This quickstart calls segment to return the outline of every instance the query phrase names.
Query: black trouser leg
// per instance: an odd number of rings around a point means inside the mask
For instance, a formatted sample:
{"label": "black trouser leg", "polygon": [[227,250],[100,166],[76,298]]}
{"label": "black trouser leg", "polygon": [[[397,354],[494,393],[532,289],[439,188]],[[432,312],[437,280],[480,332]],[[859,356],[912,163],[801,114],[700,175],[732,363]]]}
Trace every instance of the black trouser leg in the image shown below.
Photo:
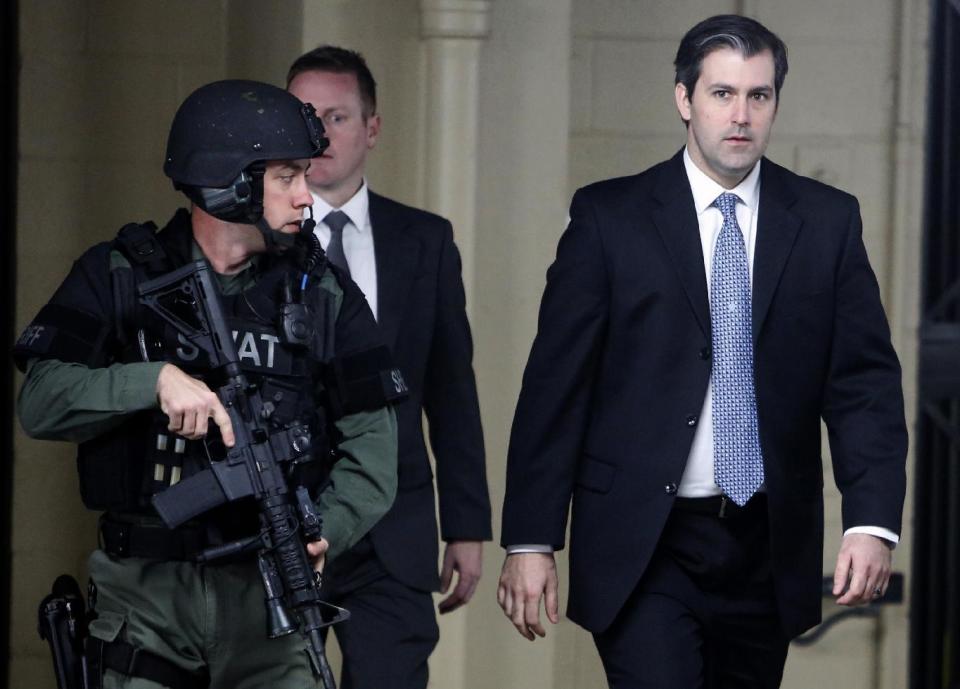
{"label": "black trouser leg", "polygon": [[789,641],[781,630],[772,580],[766,515],[761,495],[756,506],[734,517],[720,518],[714,515],[673,511],[647,571],[611,627],[594,637],[612,689],[775,689],[780,684]]}
{"label": "black trouser leg", "polygon": [[326,599],[351,611],[351,618],[333,628],[343,654],[343,669],[340,689],[425,689],[428,681],[428,659],[437,643],[439,635],[431,593],[408,587],[390,576],[378,561],[368,541],[364,541],[339,562],[325,578],[324,589]]}

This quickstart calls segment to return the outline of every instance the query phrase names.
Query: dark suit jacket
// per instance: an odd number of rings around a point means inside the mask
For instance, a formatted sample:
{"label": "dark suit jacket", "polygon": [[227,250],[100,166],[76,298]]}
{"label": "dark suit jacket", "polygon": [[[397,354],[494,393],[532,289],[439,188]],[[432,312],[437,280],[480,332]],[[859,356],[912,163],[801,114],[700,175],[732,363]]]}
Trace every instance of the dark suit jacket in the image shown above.
{"label": "dark suit jacket", "polygon": [[[638,175],[598,183],[579,190],[572,201],[570,225],[561,238],[542,301],[538,332],[526,370],[511,437],[502,533],[502,544],[542,543],[562,547],[572,496],[569,617],[595,633],[608,627],[645,570],[670,511],[686,462],[711,373],[711,329],[707,287],[696,213],[681,154]],[[906,440],[899,364],[892,347],[877,285],[862,243],[858,203],[852,196],[762,160],[753,290],[756,395],[767,488],[773,571],[784,630],[792,636],[820,621],[823,517],[820,418],[827,424],[836,482],[843,494],[843,527],[874,524],[899,533],[904,492]]]}
{"label": "dark suit jacket", "polygon": [[421,413],[426,411],[431,445],[436,461],[436,478],[440,509],[441,534],[444,540],[487,540],[491,539],[490,508],[485,471],[484,449],[475,379],[472,367],[472,341],[466,314],[459,253],[454,245],[451,224],[441,217],[394,202],[371,192],[369,204],[376,259],[379,323],[398,367],[402,370],[411,394],[398,408],[399,440],[399,486],[394,506],[371,531],[372,544],[380,560],[391,575],[410,586],[424,590],[439,588],[437,527],[433,475],[425,446]]}

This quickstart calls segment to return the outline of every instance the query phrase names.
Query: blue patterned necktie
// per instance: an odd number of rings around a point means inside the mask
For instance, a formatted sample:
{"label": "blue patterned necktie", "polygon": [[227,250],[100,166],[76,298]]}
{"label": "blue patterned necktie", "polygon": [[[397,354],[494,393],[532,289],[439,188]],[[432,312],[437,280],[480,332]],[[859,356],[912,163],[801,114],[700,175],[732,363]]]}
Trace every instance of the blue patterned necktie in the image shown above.
{"label": "blue patterned necktie", "polygon": [[751,299],[747,253],[735,210],[740,199],[735,194],[723,193],[713,203],[723,214],[723,225],[717,241],[712,264],[710,304],[712,331],[713,365],[712,381],[714,462],[715,481],[725,494],[738,505],[744,505],[763,483],[764,473],[759,437],[753,370]]}
{"label": "blue patterned necktie", "polygon": [[326,254],[329,261],[344,270],[349,277],[350,273],[349,266],[343,248],[343,230],[345,226],[349,221],[349,217],[342,211],[332,211],[325,216],[323,221],[330,229],[331,233],[331,237],[326,250]]}

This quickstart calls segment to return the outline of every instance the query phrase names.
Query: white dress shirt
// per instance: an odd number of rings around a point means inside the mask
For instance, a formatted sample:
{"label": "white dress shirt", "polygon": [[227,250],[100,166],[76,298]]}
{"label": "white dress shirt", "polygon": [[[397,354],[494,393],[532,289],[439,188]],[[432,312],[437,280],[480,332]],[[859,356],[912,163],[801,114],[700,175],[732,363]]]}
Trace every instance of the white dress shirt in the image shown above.
{"label": "white dress shirt", "polygon": [[[737,221],[743,235],[747,253],[749,277],[752,287],[754,254],[756,243],[760,185],[760,161],[735,188],[727,190],[696,166],[685,148],[683,158],[686,172],[692,191],[698,222],[709,297],[711,269],[714,251],[722,226],[723,218],[721,211],[712,205],[720,194],[727,192],[735,194],[742,201],[736,205]],[[722,493],[714,478],[712,403],[712,381],[708,387],[684,472],[677,493],[678,497],[709,497]],[[888,529],[874,526],[856,526],[846,530],[844,535],[855,533],[865,533],[880,537],[894,544],[898,543],[900,537]],[[527,552],[552,552],[552,546],[539,544],[508,545],[507,554]],[[766,490],[763,484],[759,490]]]}
{"label": "white dress shirt", "polygon": [[[698,222],[709,297],[713,255],[723,222],[722,212],[712,204],[724,191],[738,196],[741,202],[736,205],[737,221],[743,234],[747,254],[748,268],[751,285],[753,276],[753,260],[756,242],[757,212],[759,201],[759,181],[760,164],[755,165],[749,174],[735,188],[728,190],[709,177],[695,165],[685,149],[683,157],[687,176],[692,190]],[[714,478],[712,404],[712,381],[708,386],[686,466],[677,493],[679,497],[706,497],[722,493]]]}
{"label": "white dress shirt", "polygon": [[338,210],[347,215],[349,222],[343,227],[343,249],[352,278],[364,294],[374,316],[378,319],[376,263],[374,242],[369,213],[369,199],[368,186],[365,179],[359,190],[344,204],[339,208],[334,208],[319,196],[311,192],[313,199],[312,211],[316,226],[314,231],[325,251],[329,243],[331,235],[330,228],[322,221],[331,211]]}

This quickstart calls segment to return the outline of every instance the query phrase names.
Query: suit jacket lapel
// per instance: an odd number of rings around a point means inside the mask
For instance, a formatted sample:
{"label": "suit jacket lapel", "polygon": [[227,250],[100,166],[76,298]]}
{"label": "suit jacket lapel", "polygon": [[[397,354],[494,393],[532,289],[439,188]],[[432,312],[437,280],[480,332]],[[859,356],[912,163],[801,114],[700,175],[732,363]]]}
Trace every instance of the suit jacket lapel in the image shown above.
{"label": "suit jacket lapel", "polygon": [[699,229],[693,198],[683,165],[682,151],[668,162],[654,191],[654,197],[662,204],[651,213],[654,223],[670,255],[692,309],[704,334],[710,338],[710,316],[707,287]]}
{"label": "suit jacket lapel", "polygon": [[394,348],[407,297],[418,266],[420,249],[419,242],[405,231],[407,223],[403,218],[389,211],[387,200],[371,192],[369,196],[369,209],[373,234],[377,277],[378,321],[386,345]]}
{"label": "suit jacket lapel", "polygon": [[761,163],[760,196],[758,211],[757,234],[753,264],[752,311],[752,324],[754,343],[757,340],[787,260],[803,221],[790,209],[796,197],[786,183],[783,171],[764,158]]}

